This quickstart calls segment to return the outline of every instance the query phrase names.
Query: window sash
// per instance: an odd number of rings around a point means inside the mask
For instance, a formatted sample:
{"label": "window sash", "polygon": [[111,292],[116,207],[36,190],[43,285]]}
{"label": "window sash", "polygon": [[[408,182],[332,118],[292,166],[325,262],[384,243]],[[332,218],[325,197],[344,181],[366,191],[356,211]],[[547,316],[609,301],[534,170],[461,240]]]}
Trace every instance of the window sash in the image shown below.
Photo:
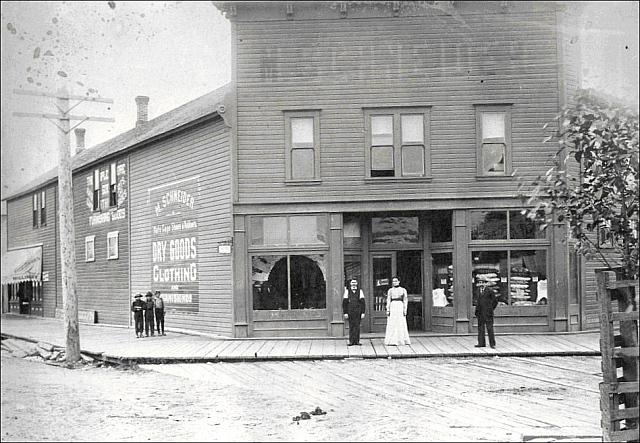
{"label": "window sash", "polygon": [[93,210],[96,211],[100,208],[100,186],[99,173],[99,169],[95,169],[97,170],[94,170],[93,185]]}
{"label": "window sash", "polygon": [[85,238],[85,260],[86,262],[90,262],[95,261],[95,236],[90,236]]}
{"label": "window sash", "polygon": [[480,177],[485,176],[489,177],[494,176],[508,176],[512,173],[511,132],[511,112],[510,105],[480,105],[476,108],[477,140],[477,175]]}
{"label": "window sash", "polygon": [[36,228],[38,227],[38,210],[39,206],[38,201],[38,195],[37,193],[33,195],[33,204],[32,221],[33,227]]}
{"label": "window sash", "polygon": [[319,111],[285,111],[285,144],[286,152],[285,157],[286,169],[285,176],[286,180],[297,181],[312,181],[320,179],[320,142]]}
{"label": "window sash", "polygon": [[46,224],[46,196],[45,191],[42,191],[40,196],[41,200],[41,205],[40,222],[41,226],[45,226]]}
{"label": "window sash", "polygon": [[117,189],[116,166],[116,162],[110,164],[110,189],[109,200],[110,206],[117,206]]}
{"label": "window sash", "polygon": [[423,108],[419,109],[411,108],[399,108],[395,109],[365,110],[367,145],[366,157],[367,177],[374,178],[380,177],[403,178],[430,178],[429,129],[429,110]]}
{"label": "window sash", "polygon": [[117,232],[112,232],[108,233],[107,238],[107,259],[118,259],[119,253],[118,242],[119,232],[115,231]]}

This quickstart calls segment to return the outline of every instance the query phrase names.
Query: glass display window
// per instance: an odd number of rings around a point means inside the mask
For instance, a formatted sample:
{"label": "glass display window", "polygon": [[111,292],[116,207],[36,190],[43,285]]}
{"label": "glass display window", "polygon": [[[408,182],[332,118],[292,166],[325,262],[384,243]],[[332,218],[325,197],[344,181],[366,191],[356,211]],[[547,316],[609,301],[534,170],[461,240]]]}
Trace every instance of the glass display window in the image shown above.
{"label": "glass display window", "polygon": [[481,285],[485,283],[496,292],[496,296],[500,305],[505,305],[509,304],[508,286],[508,256],[507,251],[478,251],[472,253],[472,278],[473,280],[472,303],[474,307],[476,305]]}
{"label": "glass display window", "polygon": [[547,276],[547,255],[545,250],[536,249],[534,250],[516,250],[480,251],[472,252],[473,305],[476,305],[481,283],[486,282],[495,292],[500,306],[525,306],[548,305]]}
{"label": "glass display window", "polygon": [[432,254],[432,288],[433,306],[438,307],[453,306],[454,300],[453,269],[453,255],[450,251],[446,253],[436,253]]}
{"label": "glass display window", "polygon": [[282,254],[280,255],[257,255],[252,257],[252,281],[253,303],[253,310],[285,310],[308,309],[326,309],[326,268],[324,256],[319,254],[304,255]]}

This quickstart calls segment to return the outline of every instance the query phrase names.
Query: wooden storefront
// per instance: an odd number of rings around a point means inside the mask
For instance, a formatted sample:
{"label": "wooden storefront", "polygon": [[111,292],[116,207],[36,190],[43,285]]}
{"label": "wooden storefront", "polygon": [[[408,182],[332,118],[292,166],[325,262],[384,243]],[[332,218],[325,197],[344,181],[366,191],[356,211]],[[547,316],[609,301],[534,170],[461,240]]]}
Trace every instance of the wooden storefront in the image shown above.
{"label": "wooden storefront", "polygon": [[245,300],[240,300],[243,291],[236,291],[236,305],[246,305],[247,335],[259,337],[343,335],[347,325],[342,320],[342,296],[347,280],[354,277],[359,281],[366,298],[366,315],[361,325],[363,332],[383,333],[386,325],[385,296],[393,276],[397,276],[410,295],[407,321],[410,331],[453,333],[475,333],[478,323],[473,314],[478,281],[486,278],[498,293],[499,305],[496,311],[496,329],[500,332],[530,332],[565,331],[569,328],[565,313],[571,304],[566,288],[567,276],[559,277],[555,261],[564,260],[567,251],[551,247],[553,234],[542,231],[532,222],[521,215],[519,208],[489,209],[370,211],[335,213],[273,213],[238,217],[246,229],[236,231],[235,244],[245,244],[246,250],[243,255],[236,247],[236,269],[244,271]]}

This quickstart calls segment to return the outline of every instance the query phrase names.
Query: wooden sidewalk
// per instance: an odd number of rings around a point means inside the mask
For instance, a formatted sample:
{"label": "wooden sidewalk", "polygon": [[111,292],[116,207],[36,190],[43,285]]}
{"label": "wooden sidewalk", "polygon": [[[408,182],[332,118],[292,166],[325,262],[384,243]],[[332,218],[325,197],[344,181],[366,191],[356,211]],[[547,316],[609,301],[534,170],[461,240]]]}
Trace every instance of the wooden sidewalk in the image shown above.
{"label": "wooden sidewalk", "polygon": [[[229,339],[167,331],[167,335],[136,339],[134,329],[96,324],[80,324],[81,351],[89,355],[100,356],[105,359],[138,363],[205,362],[224,361],[228,362],[282,360],[360,359],[391,358],[463,357],[600,356],[599,341],[599,332],[524,334],[500,334],[496,336],[497,348],[475,348],[476,338],[471,335],[449,335],[421,333],[411,336],[412,344],[407,346],[385,346],[382,336],[365,335],[361,340],[362,346],[347,346],[348,338],[288,339]],[[2,336],[45,342],[61,347],[65,346],[63,322],[55,319],[19,316],[14,314],[2,314]]]}

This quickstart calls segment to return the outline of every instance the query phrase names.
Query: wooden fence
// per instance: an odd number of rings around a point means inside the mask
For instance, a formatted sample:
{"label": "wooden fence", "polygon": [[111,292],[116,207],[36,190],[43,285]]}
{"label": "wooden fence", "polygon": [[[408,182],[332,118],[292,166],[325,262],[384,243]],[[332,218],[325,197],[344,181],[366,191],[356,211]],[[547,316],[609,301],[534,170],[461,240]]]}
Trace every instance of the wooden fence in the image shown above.
{"label": "wooden fence", "polygon": [[[600,343],[602,362],[603,381],[600,385],[600,405],[602,420],[603,441],[639,441],[639,411],[638,406],[639,384],[638,311],[637,292],[638,280],[611,279],[612,271],[596,270],[600,311]],[[614,312],[616,303],[618,309]],[[617,271],[616,276],[621,276]]]}

